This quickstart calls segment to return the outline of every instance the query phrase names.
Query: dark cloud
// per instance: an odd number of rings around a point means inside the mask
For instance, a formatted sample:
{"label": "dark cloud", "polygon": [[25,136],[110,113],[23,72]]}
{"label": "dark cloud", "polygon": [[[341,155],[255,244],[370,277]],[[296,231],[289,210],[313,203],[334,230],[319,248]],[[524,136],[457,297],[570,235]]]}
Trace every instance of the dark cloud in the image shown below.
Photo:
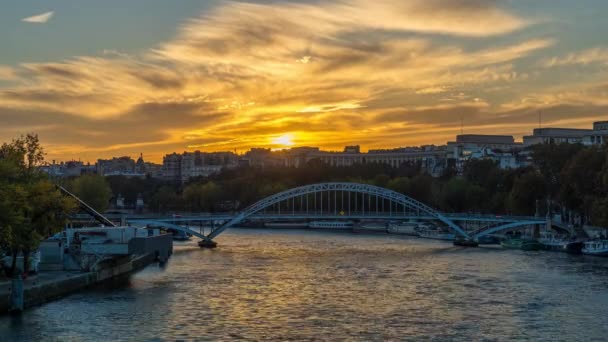
{"label": "dark cloud", "polygon": [[165,74],[157,72],[149,71],[144,68],[140,70],[135,70],[130,74],[143,81],[153,87],[158,89],[167,90],[178,90],[185,85],[185,80],[183,76],[176,74]]}
{"label": "dark cloud", "polygon": [[420,124],[441,125],[451,125],[460,124],[461,118],[465,119],[468,122],[476,122],[480,119],[482,112],[482,108],[478,106],[468,105],[448,106],[433,108],[414,110],[397,110],[389,111],[378,115],[374,118],[376,123],[391,122],[403,122]]}
{"label": "dark cloud", "polygon": [[67,113],[45,111],[21,110],[0,107],[0,120],[3,124],[0,128],[0,137],[6,140],[15,135],[15,132],[39,132],[47,141],[57,144],[75,144],[85,147],[100,148],[111,145],[158,142],[168,139],[170,131],[177,130],[192,129],[205,126],[223,119],[227,114],[215,110],[207,104],[153,103],[149,103],[136,106],[126,113],[117,117],[101,119],[94,119]]}
{"label": "dark cloud", "polygon": [[[448,106],[418,110],[403,110],[389,111],[376,116],[373,121],[377,124],[384,123],[397,123],[436,126],[458,128],[461,124],[461,118],[466,125],[479,127],[484,126],[492,127],[501,126],[507,127],[517,125],[535,127],[538,123],[538,112],[542,112],[543,121],[545,126],[560,124],[560,121],[576,119],[582,122],[586,120],[589,128],[593,119],[604,113],[608,113],[608,105],[577,105],[560,104],[546,107],[531,106],[510,110],[496,110],[482,106],[460,105]],[[516,131],[510,134],[517,134]]]}
{"label": "dark cloud", "polygon": [[11,101],[16,101],[25,102],[33,104],[38,104],[60,103],[67,105],[74,103],[92,102],[103,101],[102,97],[92,94],[85,94],[73,92],[37,89],[23,89],[19,90],[8,90],[0,92],[0,99],[5,99]]}
{"label": "dark cloud", "polygon": [[34,75],[38,74],[42,74],[66,78],[79,78],[84,77],[82,73],[75,70],[68,64],[39,64],[35,65],[30,65],[25,67],[34,72]]}

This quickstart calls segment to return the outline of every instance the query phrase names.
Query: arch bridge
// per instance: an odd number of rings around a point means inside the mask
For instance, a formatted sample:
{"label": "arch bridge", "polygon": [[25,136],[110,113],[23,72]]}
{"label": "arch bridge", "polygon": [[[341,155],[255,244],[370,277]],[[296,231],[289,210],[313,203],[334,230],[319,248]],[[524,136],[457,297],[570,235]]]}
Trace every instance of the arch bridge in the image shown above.
{"label": "arch bridge", "polygon": [[[234,215],[212,215],[158,219],[137,219],[128,221],[135,225],[145,225],[158,226],[185,232],[202,239],[201,245],[215,246],[213,239],[229,228],[247,221],[302,221],[318,219],[335,220],[402,220],[433,221],[463,239],[476,240],[484,236],[520,227],[542,224],[546,221],[532,217],[507,217],[488,215],[446,214],[408,196],[391,190],[373,185],[343,182],[332,182],[307,185],[294,188],[269,196],[253,204]],[[191,224],[198,224],[208,226],[209,232],[199,229],[190,228]],[[473,224],[474,229],[465,229],[461,224],[469,225]]]}

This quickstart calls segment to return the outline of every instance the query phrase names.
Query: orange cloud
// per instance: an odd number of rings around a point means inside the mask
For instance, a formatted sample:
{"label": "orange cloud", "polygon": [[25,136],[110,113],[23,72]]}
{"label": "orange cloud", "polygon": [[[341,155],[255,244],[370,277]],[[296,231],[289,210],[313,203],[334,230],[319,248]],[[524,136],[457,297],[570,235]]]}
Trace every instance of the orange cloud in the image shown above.
{"label": "orange cloud", "polygon": [[[0,68],[0,79],[11,79],[11,83],[0,87],[0,138],[10,138],[18,132],[36,130],[52,147],[52,157],[83,155],[90,157],[146,152],[159,160],[162,153],[196,148],[214,150],[267,146],[273,138],[291,133],[296,144],[336,148],[344,144],[360,143],[369,147],[383,147],[425,143],[441,143],[459,131],[460,117],[464,116],[472,129],[496,129],[496,121],[517,130],[529,126],[530,107],[546,105],[539,101],[517,107],[513,105],[535,92],[529,90],[543,80],[541,76],[521,66],[521,60],[533,58],[556,42],[548,37],[519,39],[515,36],[491,42],[484,38],[502,36],[531,27],[537,21],[512,14],[496,1],[462,0],[415,0],[404,2],[387,1],[337,0],[316,4],[288,3],[259,4],[230,2],[184,23],[174,38],[136,56],[108,50],[100,56],[82,56],[58,62],[24,64],[15,68]],[[597,90],[573,104],[583,109],[600,108],[605,104],[593,100]],[[575,96],[562,97],[548,101],[556,108],[565,103],[572,104]]]}

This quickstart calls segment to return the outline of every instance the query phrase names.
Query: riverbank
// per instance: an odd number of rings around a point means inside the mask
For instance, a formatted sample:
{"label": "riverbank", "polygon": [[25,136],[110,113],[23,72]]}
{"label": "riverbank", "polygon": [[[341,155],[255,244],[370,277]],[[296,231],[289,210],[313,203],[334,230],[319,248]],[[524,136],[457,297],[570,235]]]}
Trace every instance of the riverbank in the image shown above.
{"label": "riverbank", "polygon": [[[125,258],[114,259],[106,263],[106,265],[97,271],[86,272],[72,271],[52,271],[40,272],[37,274],[29,277],[23,281],[23,310],[35,306],[69,295],[73,293],[121,276],[127,276],[142,269],[156,260],[156,256],[152,254],[145,254],[143,255],[136,255]],[[13,285],[13,280],[4,280],[0,282],[0,315],[8,313],[12,310],[11,296]]]}

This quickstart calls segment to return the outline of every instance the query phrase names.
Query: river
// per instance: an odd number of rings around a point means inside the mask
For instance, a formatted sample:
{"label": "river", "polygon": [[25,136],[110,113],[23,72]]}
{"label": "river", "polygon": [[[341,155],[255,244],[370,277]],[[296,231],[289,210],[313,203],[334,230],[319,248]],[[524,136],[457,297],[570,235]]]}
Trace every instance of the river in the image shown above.
{"label": "river", "polygon": [[608,259],[544,252],[529,252],[487,248],[453,248],[449,243],[390,235],[372,235],[290,230],[260,230],[232,229],[218,237],[219,249],[201,251],[193,241],[177,245],[170,261],[162,268],[152,265],[124,281],[80,292],[54,302],[30,309],[21,315],[0,317],[0,341],[19,341],[220,340],[244,339],[253,340],[461,340],[541,340],[588,341],[608,339]]}

